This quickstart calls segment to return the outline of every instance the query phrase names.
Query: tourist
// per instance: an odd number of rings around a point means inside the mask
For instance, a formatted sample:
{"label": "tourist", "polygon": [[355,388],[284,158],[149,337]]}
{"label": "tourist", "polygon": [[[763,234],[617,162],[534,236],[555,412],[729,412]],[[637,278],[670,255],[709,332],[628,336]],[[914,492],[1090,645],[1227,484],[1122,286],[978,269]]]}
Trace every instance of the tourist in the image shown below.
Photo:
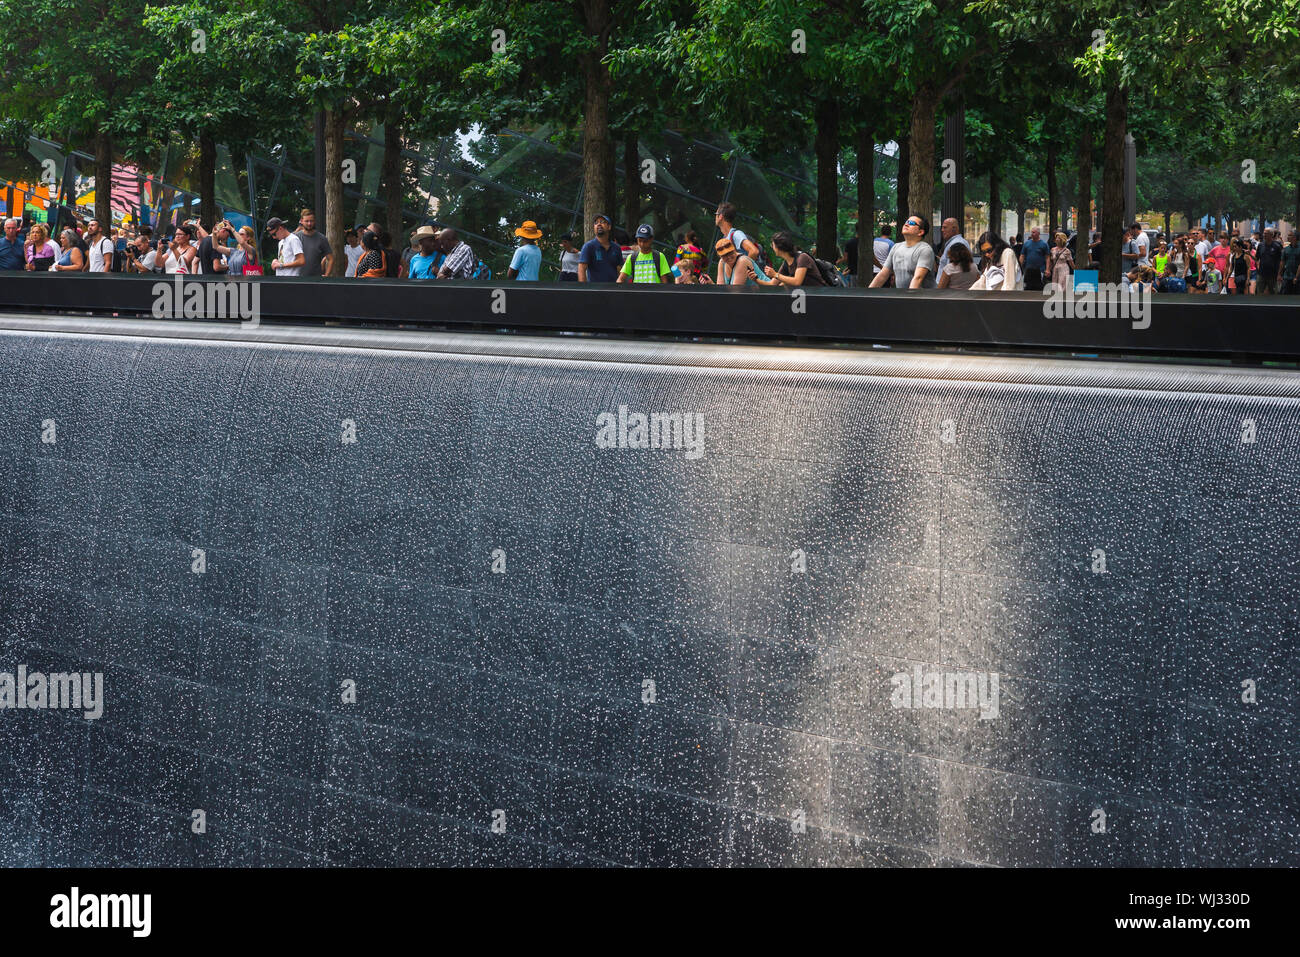
{"label": "tourist", "polygon": [[819,268],[811,255],[797,249],[792,235],[784,230],[772,236],[771,244],[776,260],[782,262],[778,271],[768,265],[764,270],[768,280],[758,279],[759,284],[773,286],[780,285],[790,287],[799,287],[804,285],[817,286],[826,285]]}
{"label": "tourist", "polygon": [[892,228],[889,224],[881,227],[880,234],[873,239],[873,252],[874,264],[872,278],[881,271],[895,240],[891,239]]}
{"label": "tourist", "polygon": [[715,215],[715,222],[722,236],[732,242],[739,254],[748,257],[754,265],[760,268],[764,266],[761,248],[754,239],[735,227],[737,212],[736,207],[729,202],[723,202],[717,208]]}
{"label": "tourist", "polygon": [[60,235],[60,253],[53,267],[54,271],[65,272],[81,272],[84,268],[86,260],[84,255],[75,242],[76,236],[75,230],[69,227],[64,229]]}
{"label": "tourist", "polygon": [[698,234],[694,230],[689,230],[684,235],[676,250],[676,260],[684,259],[693,261],[695,265],[695,271],[697,275],[703,275],[707,264],[707,257],[703,249],[699,244]]}
{"label": "tourist", "polygon": [[155,272],[157,253],[152,247],[147,236],[142,234],[134,239],[128,246],[126,253],[126,271],[135,274],[147,274]]}
{"label": "tourist", "polygon": [[24,245],[19,235],[19,221],[15,218],[9,218],[4,221],[3,230],[3,236],[0,240],[0,271],[21,271],[25,269]]}
{"label": "tourist", "polygon": [[170,243],[160,240],[160,251],[156,263],[166,275],[181,274],[192,274],[196,271],[194,263],[197,258],[197,250],[192,241],[196,231],[193,225],[187,223],[177,226]]}
{"label": "tourist", "polygon": [[1059,289],[1067,289],[1070,285],[1070,278],[1074,270],[1074,263],[1073,256],[1068,246],[1068,235],[1062,231],[1058,231],[1054,238],[1055,246],[1050,253],[1048,261],[1048,270],[1051,282]]}
{"label": "tourist", "polygon": [[361,244],[360,237],[360,231],[354,227],[345,231],[345,254],[347,258],[347,264],[345,276],[350,278],[355,277],[357,263],[365,251]]}
{"label": "tourist", "polygon": [[1230,245],[1229,264],[1227,272],[1229,279],[1229,291],[1235,295],[1246,295],[1249,290],[1249,280],[1251,268],[1251,257],[1247,247],[1249,239],[1233,238]]}
{"label": "tourist", "polygon": [[680,258],[673,263],[673,272],[677,284],[695,284],[699,285],[712,284],[712,280],[702,268],[700,263],[695,258]]}
{"label": "tourist", "polygon": [[579,269],[581,257],[581,253],[576,243],[576,237],[571,231],[561,235],[559,242],[561,247],[560,268],[559,280],[567,282],[577,282],[579,278]]}
{"label": "tourist", "polygon": [[935,257],[933,248],[924,240],[929,233],[929,222],[919,215],[912,215],[907,218],[902,227],[903,241],[892,246],[880,273],[873,278],[870,288],[881,288],[892,275],[898,289],[935,288],[936,282],[933,276],[935,269]]}
{"label": "tourist", "polygon": [[1047,268],[1048,244],[1041,239],[1040,227],[1034,225],[1031,229],[1029,240],[1025,241],[1018,255],[1018,261],[1022,271],[1024,288],[1028,290],[1041,290],[1043,286],[1043,274]]}
{"label": "tourist", "polygon": [[1177,266],[1170,260],[1165,265],[1164,272],[1156,282],[1156,291],[1163,293],[1186,293],[1188,289],[1185,280],[1177,275]]}
{"label": "tourist", "polygon": [[361,236],[361,242],[364,252],[357,264],[355,278],[365,278],[378,279],[387,278],[388,253],[382,246],[382,232],[367,229]]}
{"label": "tourist", "polygon": [[951,248],[956,245],[965,245],[969,250],[969,244],[962,234],[958,222],[955,218],[950,217],[941,221],[941,243],[937,266],[937,270],[942,274],[944,268],[949,262]]}
{"label": "tourist", "polygon": [[1257,282],[1257,292],[1262,295],[1273,295],[1279,293],[1283,248],[1281,243],[1276,240],[1274,230],[1266,229],[1263,234],[1262,240],[1256,253],[1258,277]]}
{"label": "tourist", "polygon": [[715,243],[715,254],[719,260],[716,280],[717,285],[758,285],[758,271],[751,257],[740,253],[730,239],[724,237]]}
{"label": "tourist", "polygon": [[1021,288],[1018,259],[1012,247],[996,233],[992,231],[985,231],[976,242],[981,256],[981,277],[971,286],[972,290],[996,291],[1015,291]]}
{"label": "tourist", "polygon": [[641,224],[636,231],[637,249],[627,257],[616,281],[620,283],[638,283],[669,284],[673,282],[672,272],[666,256],[661,252],[653,249],[654,230],[649,224]]}
{"label": "tourist", "polygon": [[49,241],[48,229],[44,224],[36,223],[30,228],[24,247],[25,271],[50,271],[58,256],[58,249],[55,244]]}
{"label": "tourist", "polygon": [[1131,271],[1134,266],[1144,266],[1149,264],[1149,240],[1138,222],[1132,222],[1128,228],[1124,245],[1121,255],[1123,263]]}
{"label": "tourist", "polygon": [[612,234],[612,221],[606,216],[602,214],[595,217],[593,223],[594,237],[582,246],[579,259],[578,272],[578,282],[616,282],[623,264],[624,255],[621,247],[614,242]]}
{"label": "tourist", "polygon": [[104,232],[98,220],[93,219],[88,222],[84,240],[89,252],[86,271],[97,273],[105,273],[109,271],[115,244]]}
{"label": "tourist", "polygon": [[199,244],[198,258],[202,272],[206,274],[220,274],[228,271],[228,258],[236,247],[227,246],[234,234],[233,226],[225,219],[217,223],[212,233],[204,238]]}
{"label": "tourist", "polygon": [[954,244],[950,252],[948,263],[941,269],[937,287],[956,290],[970,290],[980,278],[980,273],[974,268],[972,252],[968,244]]}
{"label": "tourist", "polygon": [[444,257],[438,247],[439,235],[437,230],[426,224],[413,231],[412,240],[418,251],[412,256],[407,264],[407,278],[414,280],[432,280],[436,278]]}
{"label": "tourist", "polygon": [[477,261],[470,246],[461,241],[455,229],[447,228],[441,231],[439,239],[439,247],[446,256],[436,275],[438,279],[470,279],[474,278]]}
{"label": "tourist", "polygon": [[278,242],[277,255],[270,266],[277,277],[294,277],[302,275],[306,260],[301,235],[290,231],[281,219],[273,217],[267,222],[266,233]]}
{"label": "tourist", "polygon": [[1281,262],[1281,280],[1284,284],[1283,291],[1288,294],[1293,295],[1300,294],[1300,227],[1292,227],[1290,243],[1283,250]]}
{"label": "tourist", "polygon": [[332,260],[332,250],[327,236],[322,232],[317,231],[315,215],[313,209],[303,208],[300,213],[298,230],[296,232],[303,249],[304,263],[298,275],[319,277],[328,275]]}
{"label": "tourist", "polygon": [[507,279],[538,282],[542,261],[542,254],[537,241],[543,236],[543,232],[534,221],[528,220],[515,230],[515,234],[520,240],[520,245],[516,248],[507,271]]}
{"label": "tourist", "polygon": [[227,275],[235,278],[263,275],[256,243],[256,234],[250,226],[242,226],[233,236],[235,243],[227,259]]}

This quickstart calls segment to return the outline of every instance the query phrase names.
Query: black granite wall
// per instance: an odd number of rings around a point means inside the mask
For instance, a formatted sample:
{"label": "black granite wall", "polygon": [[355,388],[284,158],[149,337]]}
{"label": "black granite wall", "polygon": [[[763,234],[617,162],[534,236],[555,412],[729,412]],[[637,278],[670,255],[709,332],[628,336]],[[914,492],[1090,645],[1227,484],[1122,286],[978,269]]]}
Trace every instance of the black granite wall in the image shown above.
{"label": "black granite wall", "polygon": [[[1300,864],[1300,657],[1297,650],[1300,408],[1294,398],[836,374],[8,333],[0,336],[0,670],[103,672],[106,702],[99,720],[56,710],[0,710],[0,864],[182,864],[1099,865]],[[707,451],[694,461],[679,451],[598,448],[596,416],[616,409],[703,414]],[[892,706],[891,675],[922,670],[997,673],[1000,713]]]}

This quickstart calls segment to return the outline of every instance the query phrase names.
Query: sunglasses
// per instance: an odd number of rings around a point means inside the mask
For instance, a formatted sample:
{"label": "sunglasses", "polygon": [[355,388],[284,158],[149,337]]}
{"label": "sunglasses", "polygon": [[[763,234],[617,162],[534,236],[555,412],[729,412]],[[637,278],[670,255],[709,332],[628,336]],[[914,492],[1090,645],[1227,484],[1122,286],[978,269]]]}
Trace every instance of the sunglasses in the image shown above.
{"label": "sunglasses", "polygon": [[922,224],[918,221],[913,220],[909,220],[904,224],[915,227],[920,228]]}

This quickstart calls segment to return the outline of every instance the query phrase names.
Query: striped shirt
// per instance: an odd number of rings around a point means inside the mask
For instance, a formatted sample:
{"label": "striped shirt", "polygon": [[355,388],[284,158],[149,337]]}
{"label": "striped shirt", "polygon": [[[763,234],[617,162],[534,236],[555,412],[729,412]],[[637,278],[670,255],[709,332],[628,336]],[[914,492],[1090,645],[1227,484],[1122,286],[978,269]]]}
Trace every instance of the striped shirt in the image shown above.
{"label": "striped shirt", "polygon": [[447,269],[451,278],[460,278],[467,279],[472,277],[476,261],[472,249],[461,240],[447,256],[440,269]]}

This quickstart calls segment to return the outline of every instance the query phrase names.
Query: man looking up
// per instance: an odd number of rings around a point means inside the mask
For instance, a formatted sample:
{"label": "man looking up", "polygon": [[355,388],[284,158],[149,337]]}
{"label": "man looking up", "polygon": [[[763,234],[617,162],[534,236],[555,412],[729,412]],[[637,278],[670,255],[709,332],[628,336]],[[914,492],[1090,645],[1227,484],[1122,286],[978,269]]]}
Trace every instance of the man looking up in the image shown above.
{"label": "man looking up", "polygon": [[593,219],[594,238],[586,242],[582,247],[579,258],[578,275],[578,282],[616,282],[623,262],[622,249],[612,241],[612,222],[607,216],[600,214]]}
{"label": "man looking up", "polygon": [[901,229],[904,241],[892,247],[881,270],[872,281],[871,288],[879,288],[885,285],[891,276],[896,276],[896,287],[902,289],[934,288],[935,284],[933,277],[935,262],[934,250],[924,239],[929,233],[930,223],[920,216],[912,215],[907,218]]}

